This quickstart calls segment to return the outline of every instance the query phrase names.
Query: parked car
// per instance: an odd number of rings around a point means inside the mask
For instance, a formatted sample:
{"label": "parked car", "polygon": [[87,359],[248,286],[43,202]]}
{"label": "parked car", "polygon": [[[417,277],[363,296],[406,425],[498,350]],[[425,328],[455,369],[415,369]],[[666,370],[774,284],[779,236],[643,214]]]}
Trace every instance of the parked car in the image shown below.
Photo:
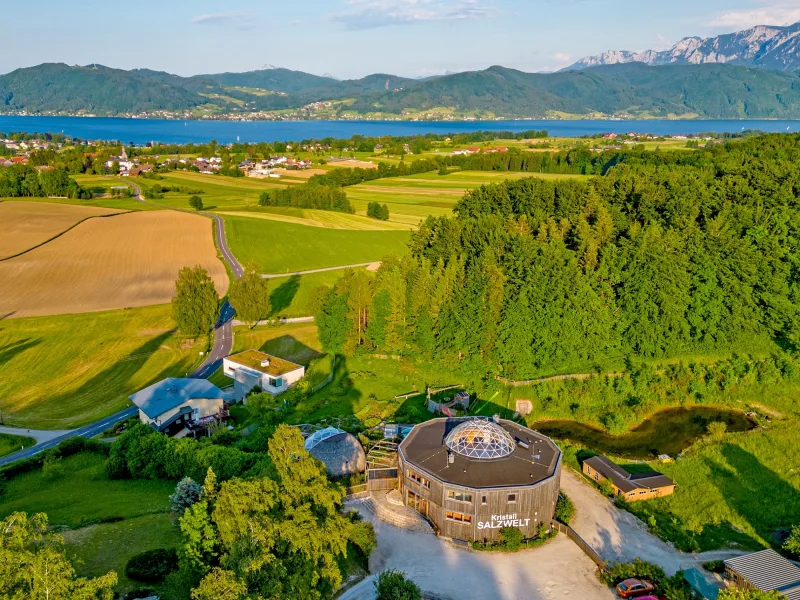
{"label": "parked car", "polygon": [[617,594],[622,598],[636,598],[651,594],[654,590],[654,586],[649,582],[636,579],[627,579],[617,584],[616,589]]}

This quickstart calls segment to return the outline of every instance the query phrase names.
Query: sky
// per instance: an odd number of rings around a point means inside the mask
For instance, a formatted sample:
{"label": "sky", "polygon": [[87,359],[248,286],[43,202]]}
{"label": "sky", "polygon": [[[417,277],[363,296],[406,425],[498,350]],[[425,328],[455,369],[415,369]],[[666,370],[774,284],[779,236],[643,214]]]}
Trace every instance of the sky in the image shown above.
{"label": "sky", "polygon": [[193,0],[138,0],[134,3],[83,0],[77,4],[60,0],[37,0],[33,2],[5,2],[0,14],[5,52],[0,53],[0,73],[45,62],[61,62],[73,65],[99,64],[124,69],[144,67],[182,75],[253,70],[271,65],[344,79],[379,73],[418,77],[485,68],[500,65],[530,72],[559,70],[582,57],[614,49],[637,50],[667,48],[686,36],[708,37],[761,24],[776,25],[800,22],[800,0],[551,0]]}

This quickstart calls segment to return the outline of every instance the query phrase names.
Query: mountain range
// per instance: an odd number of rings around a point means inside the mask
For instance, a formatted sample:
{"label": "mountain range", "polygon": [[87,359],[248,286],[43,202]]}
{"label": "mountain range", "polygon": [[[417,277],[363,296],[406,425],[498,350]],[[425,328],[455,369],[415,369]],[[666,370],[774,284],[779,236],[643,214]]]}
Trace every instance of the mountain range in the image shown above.
{"label": "mountain range", "polygon": [[743,118],[800,119],[800,23],[787,27],[759,27],[710,39],[686,38],[669,51],[636,53],[616,52],[585,59],[558,73],[528,73],[500,66],[418,80],[380,73],[348,81],[275,67],[240,73],[204,74],[186,77],[149,69],[121,70],[98,65],[76,66],[48,63],[0,75],[0,113],[57,115],[148,116],[183,118],[279,118],[283,119],[346,118],[601,118],[605,117],[738,119]]}
{"label": "mountain range", "polygon": [[637,52],[618,50],[584,58],[563,70],[576,70],[604,65],[639,62],[654,66],[672,64],[693,64],[720,63],[780,70],[800,70],[800,22],[787,26],[758,26],[745,30],[709,38],[689,37],[682,39],[670,49],[662,51],[648,50]]}

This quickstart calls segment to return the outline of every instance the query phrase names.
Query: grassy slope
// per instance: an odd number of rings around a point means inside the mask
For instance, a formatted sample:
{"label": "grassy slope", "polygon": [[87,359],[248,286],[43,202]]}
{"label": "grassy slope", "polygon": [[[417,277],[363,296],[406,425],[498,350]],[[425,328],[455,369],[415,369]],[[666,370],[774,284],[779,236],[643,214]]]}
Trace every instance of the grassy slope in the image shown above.
{"label": "grassy slope", "polygon": [[330,229],[379,231],[388,230],[410,230],[409,226],[392,222],[383,221],[356,214],[348,214],[339,212],[288,207],[251,207],[246,210],[236,211],[219,211],[219,214],[233,216],[244,216],[284,222]]}
{"label": "grassy slope", "polygon": [[0,407],[6,424],[34,428],[57,429],[77,427],[129,406],[128,395],[166,376],[182,376],[191,370],[197,360],[197,349],[174,332],[169,305],[73,315],[0,320],[0,377],[4,389],[0,402]]}
{"label": "grassy slope", "polygon": [[410,233],[402,231],[351,231],[327,229],[244,217],[225,216],[226,228],[229,245],[241,264],[254,264],[264,273],[281,273],[361,263],[380,260],[384,256],[391,253],[402,254]]}
{"label": "grassy slope", "polygon": [[16,511],[31,513],[46,512],[51,525],[63,525],[71,528],[114,517],[132,518],[167,511],[169,507],[168,497],[174,490],[174,481],[128,480],[109,480],[105,473],[105,456],[85,452],[61,460],[64,474],[50,479],[41,469],[15,477],[8,482],[6,491],[0,499],[0,519]]}
{"label": "grassy slope", "polygon": [[117,573],[118,583],[115,590],[121,595],[135,589],[147,586],[139,582],[130,580],[125,575],[125,564],[135,555],[148,550],[178,546],[181,540],[180,532],[167,513],[159,513],[125,520],[120,522],[95,525],[72,531],[68,531],[64,535],[67,547],[67,555],[75,566],[79,576],[96,577],[113,570]]}
{"label": "grassy slope", "polygon": [[22,436],[6,434],[0,434],[0,457],[16,452],[24,447],[27,448],[35,444],[35,440],[33,438]]}
{"label": "grassy slope", "polygon": [[299,317],[310,316],[309,304],[311,296],[315,289],[321,286],[333,286],[342,276],[345,271],[338,270],[304,275],[270,279],[269,284],[272,312],[272,317]]}

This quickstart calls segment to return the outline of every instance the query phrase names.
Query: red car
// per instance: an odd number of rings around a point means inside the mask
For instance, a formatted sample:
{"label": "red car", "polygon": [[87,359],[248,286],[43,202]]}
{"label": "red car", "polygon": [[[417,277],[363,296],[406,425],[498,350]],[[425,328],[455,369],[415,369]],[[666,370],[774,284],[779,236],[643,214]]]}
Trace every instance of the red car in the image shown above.
{"label": "red car", "polygon": [[649,582],[636,579],[627,579],[617,584],[616,589],[617,594],[622,598],[629,598],[640,597],[651,594],[654,590],[654,586]]}

